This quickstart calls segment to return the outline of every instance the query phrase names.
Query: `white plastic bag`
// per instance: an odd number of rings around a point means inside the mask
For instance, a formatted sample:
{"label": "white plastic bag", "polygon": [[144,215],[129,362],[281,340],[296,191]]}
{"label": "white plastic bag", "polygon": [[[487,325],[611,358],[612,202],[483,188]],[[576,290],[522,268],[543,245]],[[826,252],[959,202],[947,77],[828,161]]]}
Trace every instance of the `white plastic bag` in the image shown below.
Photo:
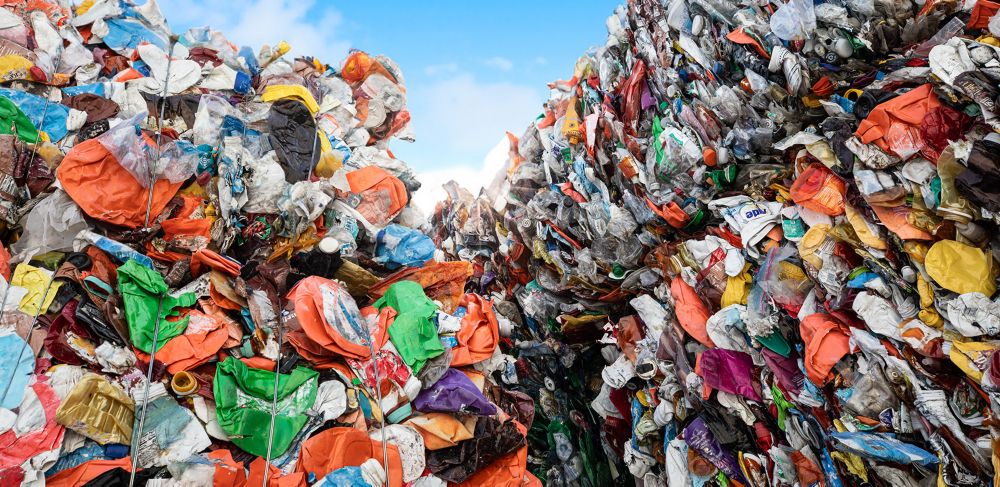
{"label": "white plastic bag", "polygon": [[804,40],[810,38],[817,26],[814,4],[811,0],[792,0],[778,9],[770,19],[770,26],[773,33],[779,38],[786,41],[797,40]]}

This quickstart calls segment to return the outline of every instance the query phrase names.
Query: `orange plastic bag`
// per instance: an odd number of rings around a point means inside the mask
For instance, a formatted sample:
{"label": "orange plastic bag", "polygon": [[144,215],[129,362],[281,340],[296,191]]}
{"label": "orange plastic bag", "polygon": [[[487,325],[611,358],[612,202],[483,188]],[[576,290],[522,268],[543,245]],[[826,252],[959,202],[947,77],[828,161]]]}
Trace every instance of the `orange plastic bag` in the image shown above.
{"label": "orange plastic bag", "polygon": [[706,327],[707,320],[712,314],[693,288],[684,281],[678,277],[673,279],[671,283],[671,294],[675,302],[675,313],[678,321],[687,333],[707,347],[714,349],[715,345],[708,335]]}
{"label": "orange plastic bag", "polygon": [[385,444],[388,460],[388,467],[383,462],[382,442],[370,438],[366,432],[351,427],[335,427],[321,432],[302,443],[300,460],[296,466],[296,471],[320,479],[333,471],[346,466],[359,466],[368,459],[376,459],[387,472],[390,487],[399,487],[403,486],[402,475],[402,465],[398,448],[389,442]]}
{"label": "orange plastic bag", "polygon": [[[377,225],[386,223],[408,204],[409,197],[404,184],[400,180],[383,169],[376,166],[367,166],[347,173],[346,177],[353,193],[362,195],[363,201],[355,208],[372,223]],[[379,207],[380,202],[387,206],[384,211]]]}
{"label": "orange plastic bag", "polygon": [[800,174],[791,187],[790,193],[794,202],[808,209],[832,216],[844,214],[846,186],[843,180],[836,175],[828,168],[820,163],[812,163]]}
{"label": "orange plastic bag", "polygon": [[[144,224],[149,193],[113,156],[97,139],[89,139],[73,147],[59,165],[56,175],[64,189],[88,216],[101,221],[129,228],[140,228]],[[174,184],[165,179],[160,179],[153,185],[150,221],[154,220],[163,210],[180,188],[182,182]]]}
{"label": "orange plastic bag", "polygon": [[804,362],[808,378],[815,384],[821,387],[833,377],[832,370],[839,360],[850,351],[849,339],[851,334],[848,329],[831,315],[817,313],[805,317],[800,324],[800,333],[805,345]]}
{"label": "orange plastic bag", "polygon": [[156,358],[167,366],[168,373],[173,374],[192,369],[207,362],[215,356],[229,338],[229,332],[224,323],[199,311],[189,310],[183,315],[190,318],[188,326],[184,333],[171,339],[157,351]]}
{"label": "orange plastic bag", "polygon": [[904,94],[877,105],[861,123],[855,133],[864,144],[874,143],[883,150],[901,156],[905,156],[920,149],[912,146],[922,140],[918,128],[928,113],[942,105],[932,90],[932,84],[925,84]]}
{"label": "orange plastic bag", "polygon": [[115,460],[92,460],[84,463],[72,468],[64,470],[50,477],[46,478],[45,485],[48,487],[75,487],[83,485],[104,473],[115,468],[122,468],[127,471],[131,471],[131,460],[129,456]]}
{"label": "orange plastic bag", "polygon": [[243,463],[234,460],[230,451],[225,449],[221,449],[210,452],[206,455],[215,465],[215,473],[213,477],[213,487],[244,487],[246,484],[246,476]]}
{"label": "orange plastic bag", "polygon": [[200,249],[193,254],[191,259],[190,268],[192,277],[197,277],[211,269],[219,271],[232,277],[236,277],[240,275],[241,265],[233,260],[225,257],[209,249]]}
{"label": "orange plastic bag", "polygon": [[990,18],[994,16],[1000,9],[1000,4],[987,0],[978,0],[973,7],[971,13],[970,17],[966,25],[967,29],[987,29]]}
{"label": "orange plastic bag", "polygon": [[269,470],[267,487],[307,487],[306,475],[299,472],[290,473],[286,475],[282,475],[281,470],[274,466],[266,463],[263,457],[257,457],[250,465],[246,483],[245,486],[264,486],[264,469],[266,465]]}
{"label": "orange plastic bag", "polygon": [[355,86],[363,82],[371,74],[378,73],[395,82],[396,78],[379,62],[363,51],[354,51],[344,61],[341,71],[341,77],[347,82]]}
{"label": "orange plastic bag", "polygon": [[[349,330],[340,331],[339,327],[349,327],[348,323],[327,323],[324,314],[324,293],[335,288],[342,299],[351,299],[341,284],[318,276],[310,276],[296,284],[289,293],[288,299],[293,304],[298,322],[309,341],[315,343],[318,347],[311,347],[312,351],[326,356],[365,360],[370,358],[371,352],[368,346],[362,343],[356,343],[348,338],[344,333],[351,334]],[[376,350],[381,349],[388,338],[387,327],[372,330],[374,346]]]}
{"label": "orange plastic bag", "polygon": [[452,350],[451,366],[455,367],[477,363],[487,359],[491,357],[499,342],[499,329],[492,302],[478,295],[469,293],[463,296],[459,305],[466,307],[466,313],[461,322],[461,328],[456,334],[457,345]]}
{"label": "orange plastic bag", "polygon": [[884,226],[898,236],[901,240],[933,240],[932,236],[909,223],[907,217],[912,210],[909,206],[890,207],[872,206],[872,209],[881,221]]}

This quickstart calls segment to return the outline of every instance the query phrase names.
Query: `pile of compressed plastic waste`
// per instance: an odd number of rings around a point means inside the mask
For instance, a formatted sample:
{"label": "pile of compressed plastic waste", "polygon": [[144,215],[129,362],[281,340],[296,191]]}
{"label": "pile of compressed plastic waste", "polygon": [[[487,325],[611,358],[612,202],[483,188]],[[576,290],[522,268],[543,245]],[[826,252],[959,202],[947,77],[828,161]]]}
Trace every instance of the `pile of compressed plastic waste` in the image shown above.
{"label": "pile of compressed plastic waste", "polygon": [[219,32],[204,27],[173,35],[154,1],[87,0],[76,6],[58,0],[0,0],[0,237],[0,485],[65,486],[159,485],[166,486],[520,485],[539,482],[525,469],[534,408],[530,396],[503,388],[494,374],[508,363],[499,349],[500,325],[492,301],[465,287],[473,266],[467,262],[445,262],[430,237],[420,231],[427,219],[408,203],[419,185],[411,169],[388,150],[390,139],[412,140],[403,74],[389,58],[354,51],[338,66],[310,56],[291,59],[287,43],[254,51],[231,43]]}
{"label": "pile of compressed plastic waste", "polygon": [[501,386],[532,397],[537,407],[528,435],[528,469],[550,485],[743,485],[747,486],[938,485],[994,485],[1000,471],[1000,301],[996,300],[1000,217],[1000,5],[990,0],[736,2],[725,0],[631,0],[607,20],[608,43],[579,58],[570,80],[554,82],[542,115],[519,137],[512,136],[508,165],[478,197],[452,184],[432,216],[431,234],[449,259],[473,262],[472,291],[493,297],[501,328],[510,328],[512,366],[500,373]]}

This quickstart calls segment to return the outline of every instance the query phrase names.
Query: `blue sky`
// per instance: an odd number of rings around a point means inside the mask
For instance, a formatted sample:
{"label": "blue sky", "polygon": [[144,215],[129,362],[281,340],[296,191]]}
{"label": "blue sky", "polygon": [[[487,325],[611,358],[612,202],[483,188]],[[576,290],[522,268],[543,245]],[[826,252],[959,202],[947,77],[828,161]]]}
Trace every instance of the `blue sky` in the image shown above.
{"label": "blue sky", "polygon": [[519,136],[547,98],[547,82],[571,76],[575,60],[589,48],[606,42],[605,21],[619,2],[605,1],[549,2],[530,1],[498,2],[466,1],[409,2],[345,2],[298,0],[161,0],[160,6],[175,32],[194,26],[209,25],[224,32],[232,42],[257,47],[284,39],[293,44],[293,54],[311,54],[332,65],[338,65],[351,48],[389,55],[403,69],[417,142],[394,141],[389,148],[418,171],[426,186],[417,195],[425,209],[442,194],[436,187],[452,177],[471,187],[492,174],[496,156],[504,152],[497,147],[507,129]]}

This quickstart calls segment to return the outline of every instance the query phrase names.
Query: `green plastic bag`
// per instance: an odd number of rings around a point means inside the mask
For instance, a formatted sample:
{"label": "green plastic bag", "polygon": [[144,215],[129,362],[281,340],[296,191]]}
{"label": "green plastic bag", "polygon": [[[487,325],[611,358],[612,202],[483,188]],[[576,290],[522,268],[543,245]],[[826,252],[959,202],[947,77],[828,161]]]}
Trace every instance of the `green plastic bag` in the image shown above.
{"label": "green plastic bag", "polygon": [[176,298],[167,295],[168,287],[159,273],[138,263],[134,259],[130,259],[117,270],[119,291],[122,296],[132,344],[138,349],[146,353],[151,353],[157,310],[159,303],[159,296],[164,296],[159,316],[160,323],[156,349],[158,350],[171,339],[181,334],[186,330],[189,319],[187,317],[174,321],[167,321],[167,317],[176,317],[179,313],[178,308],[193,306],[198,297],[193,293],[186,293]]}
{"label": "green plastic bag", "polygon": [[36,143],[38,140],[38,131],[32,122],[23,111],[7,98],[0,96],[0,134],[17,135],[23,142],[30,143]]}
{"label": "green plastic bag", "polygon": [[[274,372],[250,367],[233,357],[229,357],[217,367],[213,388],[216,404],[216,413],[218,422],[223,431],[230,436],[232,442],[245,451],[258,456],[266,455],[275,380]],[[280,456],[288,449],[309,418],[305,413],[316,401],[319,372],[303,367],[297,367],[289,374],[279,374],[278,400],[272,442],[272,457]]]}
{"label": "green plastic bag", "polygon": [[419,373],[428,360],[444,353],[444,348],[437,333],[433,318],[437,311],[437,306],[426,295],[423,289],[418,283],[411,281],[401,281],[391,285],[381,299],[375,302],[374,306],[380,310],[387,306],[395,310],[398,314],[388,329],[390,339],[405,362],[415,373]]}

